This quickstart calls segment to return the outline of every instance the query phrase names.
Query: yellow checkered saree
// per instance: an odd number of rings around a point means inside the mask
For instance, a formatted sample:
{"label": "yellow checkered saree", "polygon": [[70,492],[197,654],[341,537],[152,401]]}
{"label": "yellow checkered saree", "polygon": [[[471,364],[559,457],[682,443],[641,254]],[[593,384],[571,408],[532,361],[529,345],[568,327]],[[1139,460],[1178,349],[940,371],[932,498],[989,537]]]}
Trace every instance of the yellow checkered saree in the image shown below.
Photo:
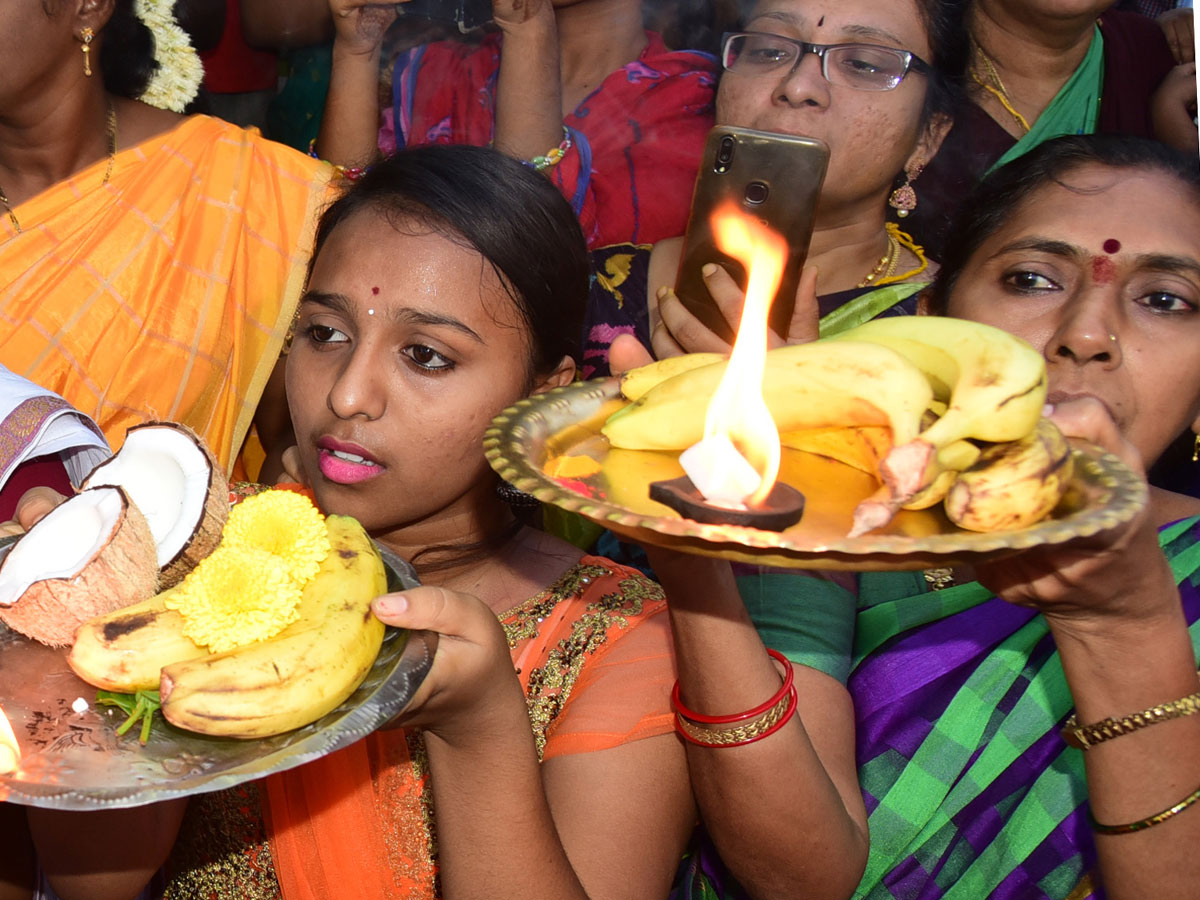
{"label": "yellow checkered saree", "polygon": [[302,287],[316,218],[329,194],[330,167],[250,131],[207,117],[196,115],[169,132],[117,153],[110,181],[103,183],[103,160],[15,208],[23,231],[17,234],[7,217],[0,221],[0,364],[62,396],[98,423],[115,450],[122,443],[127,427],[152,418],[182,422],[201,434],[227,471],[246,436],[258,400],[280,351]]}

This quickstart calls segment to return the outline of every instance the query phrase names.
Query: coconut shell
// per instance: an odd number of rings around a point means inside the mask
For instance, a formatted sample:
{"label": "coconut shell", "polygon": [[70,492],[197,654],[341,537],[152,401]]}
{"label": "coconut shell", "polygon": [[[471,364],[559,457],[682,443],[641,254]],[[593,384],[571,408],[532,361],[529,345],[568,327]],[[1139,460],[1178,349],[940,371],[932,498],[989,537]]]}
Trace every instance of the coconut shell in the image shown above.
{"label": "coconut shell", "polygon": [[[203,453],[209,465],[209,480],[202,515],[191,537],[173,557],[163,565],[159,577],[160,589],[165,590],[179,583],[195,566],[218,546],[230,510],[228,481],[218,461],[198,434],[186,425],[169,422],[151,421],[127,429],[126,444],[137,431],[150,428],[168,428],[186,435]],[[84,483],[84,487],[112,461],[108,460],[95,468]]]}
{"label": "coconut shell", "polygon": [[154,539],[146,519],[121,488],[112,488],[120,492],[123,508],[108,541],[92,559],[73,577],[43,579],[32,584],[12,606],[0,607],[0,620],[12,629],[50,646],[67,646],[72,643],[76,629],[89,619],[147,599],[156,593],[158,578],[157,553]]}
{"label": "coconut shell", "polygon": [[160,585],[164,589],[174,586],[190,573],[200,561],[212,553],[220,543],[223,528],[230,511],[228,482],[211,454],[204,448],[213,465],[202,518],[193,536],[173,559],[160,572]]}

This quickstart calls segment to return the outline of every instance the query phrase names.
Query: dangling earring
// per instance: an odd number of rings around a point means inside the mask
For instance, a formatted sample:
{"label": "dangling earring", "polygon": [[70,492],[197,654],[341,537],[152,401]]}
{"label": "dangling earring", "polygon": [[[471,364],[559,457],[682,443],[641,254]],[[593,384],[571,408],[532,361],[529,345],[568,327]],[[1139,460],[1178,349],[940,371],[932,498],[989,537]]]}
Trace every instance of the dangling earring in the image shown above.
{"label": "dangling earring", "polygon": [[1192,458],[1193,463],[1200,462],[1200,433],[1195,436],[1193,457]]}
{"label": "dangling earring", "polygon": [[82,30],[81,35],[82,43],[82,50],[84,57],[84,70],[85,76],[92,77],[92,71],[90,63],[90,45],[94,37],[94,32],[91,27],[85,26]]}
{"label": "dangling earring", "polygon": [[897,215],[901,218],[907,217],[917,206],[917,196],[911,182],[920,176],[924,166],[919,164],[905,170],[906,178],[905,183],[893,191],[888,201],[890,206],[897,210]]}

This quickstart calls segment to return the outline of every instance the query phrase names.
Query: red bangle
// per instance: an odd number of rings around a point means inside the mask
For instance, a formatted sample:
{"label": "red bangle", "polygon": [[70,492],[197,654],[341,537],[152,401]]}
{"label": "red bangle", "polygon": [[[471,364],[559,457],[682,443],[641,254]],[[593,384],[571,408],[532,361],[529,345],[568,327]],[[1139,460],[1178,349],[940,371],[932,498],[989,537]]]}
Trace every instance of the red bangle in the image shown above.
{"label": "red bangle", "polygon": [[731,715],[714,716],[706,715],[692,711],[682,703],[680,695],[680,686],[677,680],[674,685],[671,696],[672,707],[678,716],[691,721],[704,724],[731,724],[760,716],[779,704],[785,695],[792,689],[794,672],[790,662],[782,653],[767,647],[767,653],[784,667],[785,672],[781,686],[777,693],[760,705],[745,712]]}
{"label": "red bangle", "polygon": [[721,749],[746,745],[766,738],[780,730],[795,714],[798,703],[797,693],[793,684],[782,701],[757,720],[725,730],[714,730],[695,725],[676,715],[676,729],[683,738],[694,745],[706,748]]}

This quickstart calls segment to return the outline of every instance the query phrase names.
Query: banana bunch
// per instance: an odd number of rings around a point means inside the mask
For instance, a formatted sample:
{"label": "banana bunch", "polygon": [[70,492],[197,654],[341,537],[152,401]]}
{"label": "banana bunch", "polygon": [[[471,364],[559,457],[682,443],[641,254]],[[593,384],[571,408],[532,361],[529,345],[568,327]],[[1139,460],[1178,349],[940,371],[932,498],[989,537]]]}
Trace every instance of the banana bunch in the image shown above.
{"label": "banana bunch", "polygon": [[[816,342],[777,348],[767,354],[763,383],[764,400],[780,432],[834,426],[884,426],[890,428],[894,444],[912,442],[920,432],[921,417],[933,399],[931,387],[922,373],[894,351],[873,342]],[[626,377],[624,384],[637,383],[641,392],[637,400],[611,415],[601,430],[614,448],[637,450],[683,450],[703,439],[707,406],[726,369],[725,359],[688,369],[670,359],[645,367],[648,371]],[[664,377],[652,384],[655,373]]]}
{"label": "banana bunch", "polygon": [[299,617],[272,638],[214,654],[183,635],[184,617],[166,605],[170,590],[138,605],[92,620],[81,627],[68,659],[73,670],[88,682],[105,689],[125,692],[159,687],[164,718],[175,726],[207,734],[238,738],[262,738],[301,727],[332,711],[354,692],[372,666],[382,644],[384,625],[370,613],[372,599],[386,591],[386,574],[381,560],[363,527],[350,517],[329,516],[324,521],[331,547],[314,578],[305,585],[298,608]]}
{"label": "banana bunch", "polygon": [[[943,502],[952,521],[965,529],[986,531],[1024,527],[1050,513],[1061,497],[1071,477],[1071,448],[1053,425],[1041,418],[1046,392],[1046,372],[1043,357],[1023,340],[993,327],[960,319],[906,316],[877,319],[828,339],[768,351],[763,384],[764,398],[778,428],[782,446],[832,458],[878,477],[881,488],[856,508],[851,537],[887,525],[899,509],[925,509]],[[660,361],[624,374],[621,392],[631,403],[610,416],[601,431],[613,447],[628,450],[683,450],[702,439],[706,409],[727,362],[715,354],[697,354]]]}

